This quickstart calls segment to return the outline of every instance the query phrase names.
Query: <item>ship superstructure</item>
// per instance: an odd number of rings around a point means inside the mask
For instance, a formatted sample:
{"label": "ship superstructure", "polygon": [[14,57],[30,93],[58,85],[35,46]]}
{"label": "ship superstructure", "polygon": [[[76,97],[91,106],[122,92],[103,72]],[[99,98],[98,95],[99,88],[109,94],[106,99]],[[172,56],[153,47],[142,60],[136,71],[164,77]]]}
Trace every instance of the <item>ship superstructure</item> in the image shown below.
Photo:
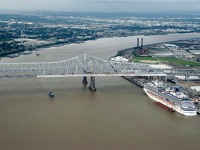
{"label": "ship superstructure", "polygon": [[153,81],[144,85],[144,88],[143,88],[146,94],[157,104],[169,109],[169,110],[178,112],[186,116],[194,116],[198,113],[197,112],[196,108],[193,102],[185,93],[180,87],[175,86],[171,86],[165,83],[157,81]]}

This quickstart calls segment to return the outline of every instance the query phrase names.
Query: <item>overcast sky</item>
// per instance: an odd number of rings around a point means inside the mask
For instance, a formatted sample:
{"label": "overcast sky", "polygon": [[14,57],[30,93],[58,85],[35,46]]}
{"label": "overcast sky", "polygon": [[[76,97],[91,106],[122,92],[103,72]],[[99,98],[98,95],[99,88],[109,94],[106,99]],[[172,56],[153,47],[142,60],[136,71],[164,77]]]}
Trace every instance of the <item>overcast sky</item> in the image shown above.
{"label": "overcast sky", "polygon": [[195,11],[200,10],[200,0],[0,0],[0,9],[3,10],[50,10],[54,11],[79,12],[160,12],[165,11],[163,12],[180,11]]}

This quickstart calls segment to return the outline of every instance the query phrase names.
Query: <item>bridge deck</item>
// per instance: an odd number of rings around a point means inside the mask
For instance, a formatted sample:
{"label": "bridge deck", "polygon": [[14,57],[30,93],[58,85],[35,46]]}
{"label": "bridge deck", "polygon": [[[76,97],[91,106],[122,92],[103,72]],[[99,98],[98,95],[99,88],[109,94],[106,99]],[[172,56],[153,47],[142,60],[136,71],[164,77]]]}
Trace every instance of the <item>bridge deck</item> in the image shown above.
{"label": "bridge deck", "polygon": [[158,68],[154,68],[147,64],[138,63],[122,62],[118,62],[105,60],[101,59],[85,54],[76,57],[65,60],[53,62],[43,62],[11,63],[0,63],[0,78],[5,77],[10,77],[8,78],[15,77],[61,77],[96,76],[156,76],[179,75],[186,75],[188,76],[193,75],[200,76],[200,72],[198,69],[176,70],[171,70],[170,72],[166,73],[162,70]]}
{"label": "bridge deck", "polygon": [[53,77],[81,77],[86,76],[88,77],[95,76],[103,77],[106,76],[104,77],[108,76],[106,77],[113,76],[117,76],[115,77],[120,76],[167,76],[167,74],[163,74],[165,73],[161,74],[78,74],[64,75],[39,75],[36,77],[46,77],[44,78]]}
{"label": "bridge deck", "polygon": [[70,59],[60,61],[52,62],[46,62],[12,63],[0,63],[0,77],[63,77],[88,76],[166,76],[166,74],[160,69],[153,68],[146,64],[138,63],[123,62],[119,62],[104,60],[84,54]]}

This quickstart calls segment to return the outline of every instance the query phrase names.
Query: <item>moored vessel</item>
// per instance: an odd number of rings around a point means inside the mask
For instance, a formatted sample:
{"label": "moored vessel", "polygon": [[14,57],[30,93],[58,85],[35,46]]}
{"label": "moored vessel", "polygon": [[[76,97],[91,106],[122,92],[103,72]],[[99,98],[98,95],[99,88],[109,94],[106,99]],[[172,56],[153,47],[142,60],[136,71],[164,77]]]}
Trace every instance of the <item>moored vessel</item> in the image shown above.
{"label": "moored vessel", "polygon": [[194,116],[197,114],[197,110],[193,102],[185,93],[180,87],[175,86],[171,86],[165,83],[157,81],[151,81],[153,82],[146,83],[143,88],[146,94],[157,104],[172,111],[175,111],[186,116]]}

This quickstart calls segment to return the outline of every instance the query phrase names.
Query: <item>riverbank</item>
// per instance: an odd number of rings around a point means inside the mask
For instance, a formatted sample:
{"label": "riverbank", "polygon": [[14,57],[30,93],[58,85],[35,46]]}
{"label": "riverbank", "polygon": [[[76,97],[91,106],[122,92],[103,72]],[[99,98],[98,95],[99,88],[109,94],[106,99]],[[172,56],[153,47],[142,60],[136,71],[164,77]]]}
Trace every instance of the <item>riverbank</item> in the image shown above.
{"label": "riverbank", "polygon": [[64,60],[70,58],[75,57],[83,53],[86,53],[93,56],[108,60],[110,56],[112,56],[116,55],[117,51],[118,51],[129,48],[134,47],[137,45],[137,38],[143,38],[144,40],[144,45],[153,44],[157,43],[173,41],[181,39],[190,38],[195,38],[200,37],[200,33],[190,33],[188,34],[174,34],[164,35],[144,36],[140,36],[122,37],[106,38],[100,39],[93,41],[88,41],[84,43],[78,44],[70,44],[59,47],[57,47],[45,48],[39,51],[40,56],[39,57],[35,57],[38,52],[38,51],[33,51],[33,53],[29,55],[17,57],[13,59],[9,58],[1,58],[0,62],[28,62],[33,61],[31,62],[36,62],[41,61],[39,62],[53,61],[57,61]]}

